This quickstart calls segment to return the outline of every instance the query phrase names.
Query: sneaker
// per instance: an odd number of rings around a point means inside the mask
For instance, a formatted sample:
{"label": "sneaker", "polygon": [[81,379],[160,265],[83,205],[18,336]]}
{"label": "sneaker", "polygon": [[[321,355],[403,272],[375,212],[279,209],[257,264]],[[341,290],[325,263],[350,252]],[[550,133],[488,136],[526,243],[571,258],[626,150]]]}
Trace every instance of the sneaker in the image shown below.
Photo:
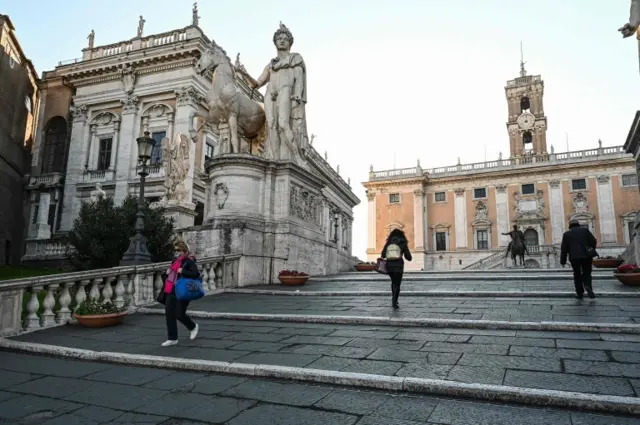
{"label": "sneaker", "polygon": [[199,329],[199,325],[197,324],[196,324],[194,329],[190,332],[190,339],[193,340],[197,337]]}
{"label": "sneaker", "polygon": [[165,347],[174,346],[178,344],[178,340],[168,340],[161,344],[162,347]]}
{"label": "sneaker", "polygon": [[583,298],[583,294],[576,294],[576,298],[582,300]]}
{"label": "sneaker", "polygon": [[589,298],[591,299],[595,299],[596,297],[593,291],[589,291],[588,294]]}

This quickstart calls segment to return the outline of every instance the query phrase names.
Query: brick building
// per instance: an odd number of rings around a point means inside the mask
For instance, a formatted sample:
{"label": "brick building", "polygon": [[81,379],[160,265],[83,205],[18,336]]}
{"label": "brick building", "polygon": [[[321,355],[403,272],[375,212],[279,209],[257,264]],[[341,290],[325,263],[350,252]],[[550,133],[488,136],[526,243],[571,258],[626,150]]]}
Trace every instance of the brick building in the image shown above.
{"label": "brick building", "polygon": [[544,83],[540,75],[528,76],[522,64],[520,76],[507,82],[505,89],[508,113],[506,125],[509,137],[510,157],[487,162],[455,165],[425,170],[419,165],[411,168],[380,171],[370,170],[368,181],[364,183],[368,198],[368,261],[378,258],[390,229],[401,228],[407,234],[415,260],[407,265],[408,269],[472,269],[503,267],[510,264],[503,260],[510,238],[501,234],[508,232],[515,223],[523,230],[530,255],[528,265],[534,267],[554,267],[559,265],[559,244],[571,218],[590,228],[598,240],[600,255],[619,255],[634,238],[634,221],[640,205],[634,158],[621,146],[603,147],[601,142],[589,150],[559,153],[547,148],[547,118],[544,111]]}
{"label": "brick building", "polygon": [[24,179],[29,172],[30,152],[35,136],[35,124],[39,101],[37,73],[31,61],[27,59],[17,39],[14,26],[8,16],[0,14],[0,192],[0,260],[0,264],[14,264],[19,262],[24,250],[25,230],[25,223],[28,219],[28,203],[26,199]]}

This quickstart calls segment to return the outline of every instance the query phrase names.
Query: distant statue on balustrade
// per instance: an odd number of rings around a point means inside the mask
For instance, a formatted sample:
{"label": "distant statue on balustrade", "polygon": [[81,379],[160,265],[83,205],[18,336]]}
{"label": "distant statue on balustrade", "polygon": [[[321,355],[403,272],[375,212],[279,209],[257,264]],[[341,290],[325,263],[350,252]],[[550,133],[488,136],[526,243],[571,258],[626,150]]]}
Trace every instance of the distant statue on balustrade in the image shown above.
{"label": "distant statue on balustrade", "polygon": [[[253,152],[253,145],[263,145],[265,138],[265,114],[263,106],[259,103],[252,100],[236,86],[234,69],[229,58],[224,50],[213,41],[207,48],[203,53],[195,66],[195,72],[202,73],[213,68],[212,87],[207,94],[207,101],[209,108],[208,114],[194,113],[193,116],[204,120],[201,127],[209,123],[218,126],[225,123],[229,125],[230,137],[229,144],[222,140],[222,153],[241,153],[239,129],[252,146],[248,150]],[[190,136],[195,139],[199,130],[192,129]],[[239,63],[239,58],[235,61]]]}
{"label": "distant statue on balustrade", "polygon": [[144,16],[140,15],[139,20],[139,22],[137,30],[137,36],[138,38],[142,37],[143,33],[144,25],[146,21],[143,17]]}
{"label": "distant statue on balustrade", "polygon": [[94,49],[95,31],[92,29],[90,33],[87,38],[88,40],[88,49]]}
{"label": "distant statue on balustrade", "polygon": [[191,202],[188,198],[188,191],[186,187],[186,183],[190,167],[190,141],[188,137],[181,133],[177,133],[172,141],[169,137],[162,138],[163,159],[163,163],[165,171],[165,177],[164,186],[166,190],[165,196],[163,197],[162,202],[177,203]]}
{"label": "distant statue on balustrade", "polygon": [[198,14],[198,7],[197,2],[194,2],[192,12],[192,25],[194,26],[198,26],[199,24],[199,20],[200,16]]}
{"label": "distant statue on balustrade", "polygon": [[637,31],[640,24],[640,0],[631,0],[630,15],[629,22],[624,25],[618,29],[622,34],[624,38],[630,37]]}

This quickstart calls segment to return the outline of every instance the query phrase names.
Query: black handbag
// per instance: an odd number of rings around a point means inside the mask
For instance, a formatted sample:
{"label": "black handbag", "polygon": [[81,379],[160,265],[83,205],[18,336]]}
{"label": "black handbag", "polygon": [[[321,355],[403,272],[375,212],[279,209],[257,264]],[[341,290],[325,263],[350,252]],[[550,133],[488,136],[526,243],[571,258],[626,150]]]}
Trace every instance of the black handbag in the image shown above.
{"label": "black handbag", "polygon": [[167,277],[168,279],[168,275],[166,272],[161,275],[161,278],[163,282],[163,286],[159,292],[156,298],[157,302],[163,305],[166,305],[166,299],[167,295],[164,290],[164,289],[166,282]]}

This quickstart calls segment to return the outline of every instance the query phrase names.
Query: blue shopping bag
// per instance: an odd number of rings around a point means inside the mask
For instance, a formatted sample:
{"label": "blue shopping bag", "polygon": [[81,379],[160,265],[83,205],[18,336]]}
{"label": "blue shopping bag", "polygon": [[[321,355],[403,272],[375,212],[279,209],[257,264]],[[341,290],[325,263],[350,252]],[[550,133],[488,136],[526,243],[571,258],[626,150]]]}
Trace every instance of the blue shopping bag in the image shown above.
{"label": "blue shopping bag", "polygon": [[175,293],[177,300],[182,301],[193,301],[201,298],[205,296],[205,292],[203,286],[202,279],[195,279],[182,277],[177,280],[175,287]]}

